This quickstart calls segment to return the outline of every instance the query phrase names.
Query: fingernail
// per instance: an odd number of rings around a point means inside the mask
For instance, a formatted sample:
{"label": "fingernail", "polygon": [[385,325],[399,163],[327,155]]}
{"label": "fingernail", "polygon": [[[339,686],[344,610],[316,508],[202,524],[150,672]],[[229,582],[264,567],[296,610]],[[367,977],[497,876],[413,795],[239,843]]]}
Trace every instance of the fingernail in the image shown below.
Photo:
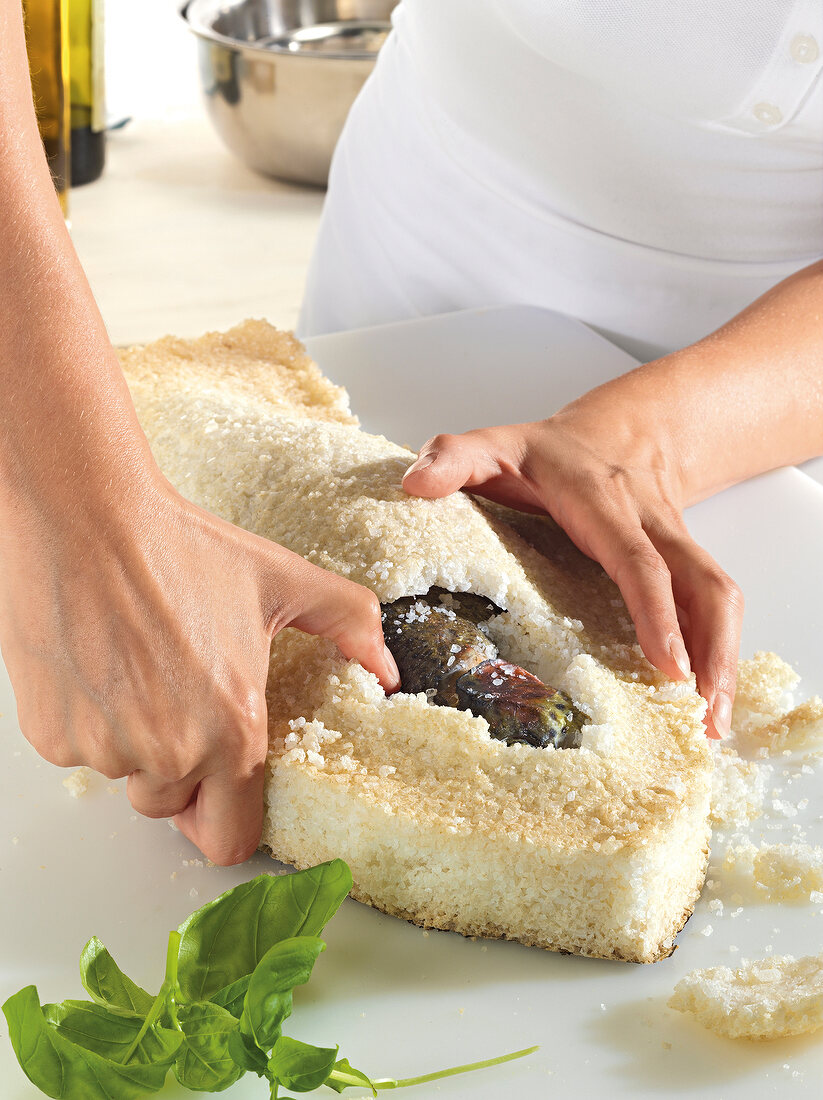
{"label": "fingernail", "polygon": [[721,739],[725,739],[730,734],[732,710],[731,701],[727,694],[720,692],[715,697],[711,718],[716,732]]}
{"label": "fingernail", "polygon": [[432,464],[436,456],[433,454],[426,454],[418,457],[409,467],[404,474],[404,478],[408,476],[409,474],[419,472]]}
{"label": "fingernail", "polygon": [[384,656],[385,664],[387,669],[393,677],[394,681],[399,684],[400,677],[396,662],[391,652],[388,647],[384,645]]}
{"label": "fingernail", "polygon": [[689,657],[684,644],[680,636],[671,635],[669,647],[671,656],[678,668],[684,678],[687,678],[691,672]]}

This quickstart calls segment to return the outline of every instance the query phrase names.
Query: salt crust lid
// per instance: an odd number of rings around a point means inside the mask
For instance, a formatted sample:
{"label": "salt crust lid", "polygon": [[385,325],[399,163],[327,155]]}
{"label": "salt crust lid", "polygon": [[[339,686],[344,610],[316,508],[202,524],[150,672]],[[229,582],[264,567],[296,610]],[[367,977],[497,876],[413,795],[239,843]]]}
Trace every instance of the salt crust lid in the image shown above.
{"label": "salt crust lid", "polygon": [[248,321],[225,333],[212,333],[194,341],[169,338],[122,354],[123,367],[150,445],[164,473],[183,495],[230,521],[289,547],[312,562],[371,588],[383,602],[425,592],[432,586],[484,594],[506,610],[489,625],[501,654],[569,693],[590,718],[580,750],[546,750],[502,744],[490,738],[484,720],[403,694],[387,699],[372,675],[342,661],[332,645],[290,629],[280,633],[273,647],[268,696],[272,750],[283,763],[298,760],[359,787],[362,796],[431,816],[453,830],[467,821],[544,842],[561,837],[599,846],[641,846],[677,819],[707,806],[711,761],[701,720],[706,707],[691,683],[670,683],[642,657],[619,592],[598,566],[582,555],[551,521],[484,505],[462,492],[442,500],[410,498],[399,484],[413,453],[381,437],[360,432],[344,391],[326,379],[294,338],[260,321]]}

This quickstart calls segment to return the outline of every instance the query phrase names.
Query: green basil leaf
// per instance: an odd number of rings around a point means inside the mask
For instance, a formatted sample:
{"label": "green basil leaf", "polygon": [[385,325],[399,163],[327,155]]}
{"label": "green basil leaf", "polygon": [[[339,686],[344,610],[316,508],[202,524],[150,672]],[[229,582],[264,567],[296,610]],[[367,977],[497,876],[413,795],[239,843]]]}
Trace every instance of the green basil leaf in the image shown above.
{"label": "green basil leaf", "polygon": [[227,1049],[234,1062],[245,1070],[249,1070],[261,1077],[266,1075],[267,1067],[267,1055],[257,1047],[252,1038],[245,1036],[239,1029],[230,1033],[227,1045]]}
{"label": "green basil leaf", "polygon": [[213,994],[210,999],[211,1002],[229,1011],[235,1018],[239,1019],[242,1013],[243,1006],[251,975],[248,974]]}
{"label": "green basil leaf", "polygon": [[286,1036],[282,1036],[276,1041],[268,1062],[269,1073],[283,1086],[297,1092],[308,1092],[318,1088],[326,1079],[334,1066],[338,1048],[321,1048],[307,1044]]}
{"label": "green basil leaf", "polygon": [[117,1014],[91,1002],[70,1001],[41,1006],[35,986],[28,986],[9,998],[3,1006],[9,1029],[9,1036],[21,1067],[36,1087],[56,1100],[137,1100],[148,1092],[159,1092],[182,1040],[182,1036],[162,1028],[150,1029],[126,1066],[116,1060],[125,1054],[140,1031],[142,1021],[133,1015]]}
{"label": "green basil leaf", "polygon": [[325,948],[324,942],[316,937],[301,936],[284,940],[272,946],[259,962],[251,977],[240,1022],[241,1031],[252,1038],[261,1050],[269,1050],[279,1037],[281,1024],[291,1011],[291,989],[309,981],[315,960]]}
{"label": "green basil leaf", "polygon": [[110,1005],[133,1012],[138,1015],[145,1017],[151,1009],[154,998],[121,971],[106,948],[97,937],[93,937],[86,945],[81,955],[80,962],[81,980],[85,989],[98,1004]]}
{"label": "green basil leaf", "polygon": [[324,1081],[325,1085],[339,1094],[346,1088],[364,1086],[370,1089],[375,1098],[378,1094],[370,1078],[363,1072],[351,1066],[347,1059],[343,1058],[336,1061],[332,1069],[332,1075]]}
{"label": "green basil leaf", "polygon": [[316,936],[335,912],[350,889],[352,881],[348,866],[341,860],[334,860],[314,867],[282,876],[261,875],[228,891],[192,914],[180,927],[181,939],[178,966],[178,979],[185,998],[194,1001],[210,999],[253,971],[267,950],[281,940],[302,935]]}
{"label": "green basil leaf", "polygon": [[178,1081],[185,1087],[194,1091],[219,1092],[231,1086],[243,1075],[246,1067],[237,1065],[228,1050],[228,1042],[232,1033],[238,1030],[238,1022],[229,1012],[209,1002],[197,1002],[178,1006],[176,1011],[177,1019],[185,1038],[176,1058],[174,1071]]}

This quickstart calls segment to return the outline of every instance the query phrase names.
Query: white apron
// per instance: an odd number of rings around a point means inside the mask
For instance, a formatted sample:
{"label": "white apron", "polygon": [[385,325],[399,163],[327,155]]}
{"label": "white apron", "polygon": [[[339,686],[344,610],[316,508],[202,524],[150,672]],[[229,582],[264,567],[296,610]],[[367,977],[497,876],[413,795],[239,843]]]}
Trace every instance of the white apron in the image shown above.
{"label": "white apron", "polygon": [[696,0],[685,5],[663,0],[407,0],[395,11],[394,30],[350,115],[338,144],[299,326],[302,337],[464,308],[515,303],[539,304],[578,317],[644,360],[692,342],[717,327],[776,282],[823,255],[823,4],[818,0]]}

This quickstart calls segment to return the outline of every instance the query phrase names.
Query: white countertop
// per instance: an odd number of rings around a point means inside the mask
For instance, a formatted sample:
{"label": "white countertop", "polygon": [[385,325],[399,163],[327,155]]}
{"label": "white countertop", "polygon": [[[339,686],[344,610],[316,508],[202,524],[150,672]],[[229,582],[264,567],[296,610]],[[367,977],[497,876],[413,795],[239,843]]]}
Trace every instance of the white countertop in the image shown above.
{"label": "white countertop", "polygon": [[[677,1096],[685,1100],[750,1100],[819,1097],[823,1058],[820,1034],[757,1044],[721,1039],[666,1006],[675,983],[691,969],[790,951],[799,955],[820,951],[823,911],[819,905],[739,901],[722,871],[711,869],[718,886],[704,892],[670,959],[648,966],[564,956],[499,941],[466,940],[452,933],[430,933],[347,900],[324,934],[330,946],[308,988],[299,990],[288,1033],[309,1042],[341,1043],[341,1053],[372,1073],[407,1075],[540,1043],[540,1051],[521,1062],[411,1090],[408,1100],[492,1100],[611,1096],[615,1100]],[[193,909],[232,885],[274,865],[261,854],[237,868],[207,868],[192,845],[162,822],[138,817],[125,798],[125,784],[93,777],[88,794],[74,802],[62,785],[63,772],[40,760],[19,734],[9,682],[0,667],[0,891],[8,903],[0,908],[0,1000],[33,981],[46,1001],[81,995],[76,966],[80,949],[91,933],[99,935],[128,973],[150,990],[160,983],[165,935]],[[426,319],[314,340],[310,350],[333,378],[347,385],[366,426],[414,442],[446,423],[460,427],[470,414],[485,424],[512,418],[525,394],[548,409],[628,365],[628,357],[569,319],[528,307],[510,307]],[[796,470],[782,470],[727,491],[689,511],[690,529],[743,586],[747,599],[743,653],[772,646],[800,668],[804,692],[823,692],[823,590],[807,581],[817,575],[823,535],[823,488]],[[823,765],[800,776],[801,758],[777,759],[766,814],[751,830],[755,839],[823,844]],[[34,1100],[40,1094],[25,1081],[4,1038],[0,1043],[0,1096],[5,1100]],[[224,1094],[238,1100],[259,1100],[266,1089],[251,1075]],[[488,383],[503,355],[510,357],[506,391]],[[580,368],[557,377],[545,368],[550,353]],[[771,799],[807,803],[788,817]],[[191,1095],[169,1081],[162,1095],[177,1100]],[[721,859],[728,835],[716,838],[715,863]],[[708,910],[712,896],[724,901],[722,914]],[[397,399],[379,403],[378,390]]]}
{"label": "white countertop", "polygon": [[230,326],[246,317],[265,317],[282,328],[294,328],[324,192],[282,183],[256,175],[226,151],[196,103],[163,119],[139,117],[108,137],[106,170],[100,180],[70,192],[71,234],[114,344],[140,343],[170,333],[187,336]]}

